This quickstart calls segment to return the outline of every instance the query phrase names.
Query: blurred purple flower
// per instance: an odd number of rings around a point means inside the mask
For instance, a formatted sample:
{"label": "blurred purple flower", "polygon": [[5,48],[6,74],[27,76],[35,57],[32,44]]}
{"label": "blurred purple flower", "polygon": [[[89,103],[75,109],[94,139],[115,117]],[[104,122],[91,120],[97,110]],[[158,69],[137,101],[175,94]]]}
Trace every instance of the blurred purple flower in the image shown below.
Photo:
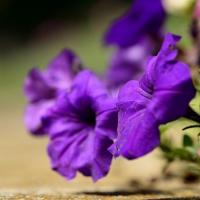
{"label": "blurred purple flower", "polygon": [[160,51],[157,56],[149,57],[146,67],[146,72],[140,80],[139,82],[134,80],[130,81],[122,87],[119,93],[117,106],[119,110],[118,119],[118,137],[114,144],[109,149],[112,154],[116,157],[121,155],[129,159],[137,158],[150,152],[159,145],[160,140],[159,129],[158,130],[159,125],[164,124],[184,116],[187,110],[189,102],[195,95],[195,90],[191,78],[189,68],[183,63],[174,60],[177,54],[176,42],[180,41],[180,36],[173,35],[168,33],[166,36]]}
{"label": "blurred purple flower", "polygon": [[120,86],[124,84],[128,81],[133,79],[138,81],[144,73],[145,69],[145,64],[148,58],[148,56],[157,52],[161,45],[161,41],[163,40],[162,26],[166,15],[164,10],[162,4],[161,0],[135,0],[129,12],[115,21],[113,23],[107,31],[104,37],[104,41],[107,46],[113,44],[118,47],[118,51],[112,56],[109,62],[109,66],[106,72],[106,76],[108,85],[113,89],[119,88]]}
{"label": "blurred purple flower", "polygon": [[161,27],[165,19],[166,15],[166,14],[162,5],[162,1],[160,0],[135,0],[131,7],[131,9],[122,17],[121,17],[113,22],[113,23],[107,31],[104,38],[105,44],[110,45],[110,44],[114,44],[121,48],[126,48],[138,43],[145,38],[150,36],[154,38],[159,36]]}
{"label": "blurred purple flower", "polygon": [[109,62],[110,64],[106,72],[105,76],[107,81],[107,85],[111,88],[118,88],[130,80],[134,79],[135,80],[139,80],[142,76],[144,74],[145,68],[145,64],[147,60],[150,53],[151,52],[155,49],[154,44],[150,41],[145,41],[145,42],[135,45],[125,49],[122,49],[117,52],[112,56],[111,57]]}
{"label": "blurred purple flower", "polygon": [[106,90],[98,79],[93,74],[90,70],[86,70],[79,73],[75,78],[70,92],[63,92],[58,98],[54,106],[49,109],[43,119],[43,125],[50,138],[50,143],[48,147],[48,153],[51,159],[52,169],[57,171],[68,180],[75,178],[77,170],[86,176],[92,176],[94,182],[103,177],[108,173],[113,155],[106,149],[112,144],[112,139],[116,138],[117,134],[117,116],[116,99],[110,98]]}
{"label": "blurred purple flower", "polygon": [[72,69],[72,66],[75,60],[78,59],[72,51],[65,49],[60,52],[61,53],[48,64],[47,70],[42,72],[35,68],[31,69],[24,83],[24,92],[29,102],[28,106],[26,107],[25,114],[25,118],[24,118],[27,129],[33,134],[38,135],[45,134],[41,123],[41,117],[46,111],[49,107],[53,105],[56,96],[59,90],[65,89],[66,90],[70,88],[72,81],[74,77]]}

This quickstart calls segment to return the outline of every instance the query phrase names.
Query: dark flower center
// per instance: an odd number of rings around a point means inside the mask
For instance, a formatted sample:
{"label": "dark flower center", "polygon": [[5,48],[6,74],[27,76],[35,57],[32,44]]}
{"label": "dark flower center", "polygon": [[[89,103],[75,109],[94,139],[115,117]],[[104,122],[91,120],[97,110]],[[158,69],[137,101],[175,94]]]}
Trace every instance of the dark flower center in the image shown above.
{"label": "dark flower center", "polygon": [[83,120],[86,124],[90,126],[95,127],[96,123],[96,115],[94,111],[90,108],[88,108],[87,111],[88,112],[84,114]]}

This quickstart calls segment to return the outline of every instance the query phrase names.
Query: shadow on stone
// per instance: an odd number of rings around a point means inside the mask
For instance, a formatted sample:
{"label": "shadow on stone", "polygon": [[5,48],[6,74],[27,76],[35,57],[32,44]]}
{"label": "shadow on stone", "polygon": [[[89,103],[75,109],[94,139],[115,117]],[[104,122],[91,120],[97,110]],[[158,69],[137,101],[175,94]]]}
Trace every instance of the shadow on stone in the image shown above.
{"label": "shadow on stone", "polygon": [[153,190],[143,189],[145,190],[140,189],[142,190],[130,191],[121,191],[123,190],[119,191],[105,192],[93,191],[95,192],[82,192],[77,194],[80,194],[95,195],[107,196],[111,196],[126,195],[126,196],[131,195],[140,195],[138,194],[147,195],[155,195],[159,194],[166,195],[173,195],[169,192],[167,192],[159,190]]}

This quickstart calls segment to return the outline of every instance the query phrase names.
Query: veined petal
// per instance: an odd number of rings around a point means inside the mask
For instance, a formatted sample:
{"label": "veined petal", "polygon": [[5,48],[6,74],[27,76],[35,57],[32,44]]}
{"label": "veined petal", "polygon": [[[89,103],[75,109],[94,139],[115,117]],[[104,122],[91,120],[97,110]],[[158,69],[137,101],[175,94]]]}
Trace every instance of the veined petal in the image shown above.
{"label": "veined petal", "polygon": [[134,115],[132,117],[121,132],[120,132],[116,141],[108,150],[117,158],[120,154],[121,155],[128,159],[134,159],[142,156],[150,152],[156,147],[159,145],[160,139],[157,120],[155,118],[154,114],[144,110],[143,110],[136,114],[138,116]]}
{"label": "veined petal", "polygon": [[52,168],[69,180],[75,177],[77,171],[86,176],[91,176],[94,182],[103,177],[108,173],[111,164],[112,156],[107,149],[112,144],[112,140],[110,138],[116,137],[117,119],[116,99],[110,99],[105,88],[101,83],[90,71],[87,70],[79,73],[75,78],[70,91],[62,91],[57,98],[57,100],[53,107],[48,110],[42,120],[45,130],[50,137],[50,143],[48,151],[51,159]]}
{"label": "veined petal", "polygon": [[78,73],[73,83],[72,89],[71,90],[69,99],[72,105],[79,110],[86,109],[84,108],[91,107],[89,106],[93,103],[93,99],[97,98],[99,96],[103,95],[107,95],[107,93],[106,89],[101,83],[94,75],[90,70],[85,70],[83,71]]}
{"label": "veined petal", "polygon": [[111,164],[112,156],[107,149],[112,143],[108,138],[97,133],[87,127],[83,127],[83,129],[77,130],[73,128],[73,134],[67,128],[62,134],[51,140],[50,146],[48,151],[51,158],[52,168],[57,171],[64,176],[69,180],[75,177],[76,171],[80,171],[83,175],[88,176],[92,176],[95,183],[99,179],[105,176],[108,172]]}
{"label": "veined petal", "polygon": [[135,80],[139,80],[142,76],[144,74],[145,68],[145,64],[150,52],[153,52],[155,47],[153,43],[147,40],[144,40],[143,42],[125,49],[122,49],[118,51],[111,57],[109,62],[109,66],[106,73],[106,78],[108,86],[112,89],[116,87],[118,87],[133,79]]}

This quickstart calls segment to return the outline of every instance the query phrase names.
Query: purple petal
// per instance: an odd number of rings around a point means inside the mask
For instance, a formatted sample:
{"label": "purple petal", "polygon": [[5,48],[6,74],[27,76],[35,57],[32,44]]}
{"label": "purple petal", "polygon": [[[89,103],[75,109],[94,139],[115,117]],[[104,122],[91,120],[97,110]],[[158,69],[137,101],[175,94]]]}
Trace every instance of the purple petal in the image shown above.
{"label": "purple petal", "polygon": [[163,43],[160,51],[159,52],[157,57],[161,59],[162,58],[166,61],[170,61],[176,58],[177,54],[178,54],[178,50],[176,46],[176,43],[180,41],[181,37],[181,36],[176,35],[169,33],[167,33]]}
{"label": "purple petal", "polygon": [[110,62],[109,68],[108,68],[106,76],[109,83],[109,86],[113,87],[117,87],[120,86],[133,79],[135,80],[139,80],[143,74],[144,74],[146,61],[149,55],[153,50],[153,44],[149,41],[146,40],[141,44],[136,45],[129,48],[120,50],[111,57]]}
{"label": "purple petal", "polygon": [[159,34],[159,31],[163,23],[166,16],[165,12],[163,8],[161,0],[135,0],[131,8],[128,12],[128,13],[121,17],[117,20],[113,22],[113,23],[106,33],[104,38],[106,45],[115,44],[121,48],[126,48],[131,46],[141,41],[141,39],[150,34]]}
{"label": "purple petal", "polygon": [[95,128],[95,132],[97,132],[102,135],[106,136],[111,139],[116,139],[117,135],[117,110],[116,108],[114,109],[110,109],[98,115],[96,121],[97,119],[97,123]]}
{"label": "purple petal", "polygon": [[133,115],[138,115],[137,112],[138,112],[145,109],[149,103],[150,99],[151,101],[151,96],[140,88],[137,81],[130,81],[122,87],[119,93],[118,100],[119,98],[119,102],[117,104],[119,110],[118,119],[118,133],[121,133],[126,125],[129,123],[130,119]]}
{"label": "purple petal", "polygon": [[73,71],[72,69],[75,59],[78,59],[75,54],[71,51],[67,49],[64,49],[49,63],[47,71],[48,71],[48,80],[47,78],[48,83],[52,88],[59,89],[65,89],[70,87],[74,77]]}
{"label": "purple petal", "polygon": [[[92,72],[88,70],[84,70],[78,74],[77,75],[73,83],[73,85],[70,94],[69,100],[71,104],[74,108],[80,112],[80,114],[84,113],[88,113],[87,112],[88,109],[92,109],[97,114],[103,111],[104,110],[116,108],[116,100],[111,98],[109,101],[109,96],[108,92],[102,83],[96,78]],[[102,101],[99,101],[98,98],[102,98]],[[107,103],[104,102],[107,101]]]}
{"label": "purple petal", "polygon": [[45,101],[40,101],[36,103],[29,104],[26,108],[25,112],[24,121],[27,128],[32,134],[37,135],[42,135],[46,132],[43,129],[42,123],[41,120],[42,116],[46,113],[47,109],[51,107],[53,105],[54,101],[55,100],[43,100]]}
{"label": "purple petal", "polygon": [[153,87],[155,80],[163,74],[167,67],[166,64],[167,63],[174,60],[176,58],[178,51],[176,45],[176,43],[180,41],[181,37],[179,36],[168,33],[167,32],[165,39],[159,52],[157,56],[151,57],[153,56],[150,56],[147,62],[146,67],[145,77],[142,78],[142,80],[140,80],[140,85],[141,83],[144,87],[145,85],[151,90],[153,90],[152,86]]}
{"label": "purple petal", "polygon": [[[48,151],[50,156],[53,169],[58,171],[59,173],[67,178],[67,181],[75,177],[76,171],[80,171],[83,175],[88,176],[92,176],[95,183],[99,179],[105,176],[108,172],[111,164],[112,156],[106,149],[112,144],[111,140],[95,131],[95,133],[91,127],[86,126],[82,123],[73,120],[67,119],[54,118],[54,124],[51,120],[51,123],[53,126],[49,129],[55,134],[51,134],[51,142],[49,146]],[[47,119],[44,119],[44,123]]]}
{"label": "purple petal", "polygon": [[167,64],[166,69],[167,70],[163,71],[162,77],[158,77],[155,83],[155,88],[152,100],[149,106],[149,110],[150,109],[156,113],[157,119],[159,123],[164,124],[174,120],[181,117],[185,114],[188,107],[189,102],[195,97],[196,92],[194,87],[192,81],[189,68],[187,66],[180,62],[175,61]]}
{"label": "purple petal", "polygon": [[[43,125],[45,128],[45,130],[48,134],[51,139],[55,139],[61,137],[59,136],[65,135],[70,137],[74,135],[74,133],[81,131],[85,127],[84,123],[81,123],[79,119],[78,121],[78,117],[74,117],[62,115],[58,114],[55,110],[55,109],[50,108],[48,111],[42,119]],[[67,133],[65,134],[64,134],[66,131],[67,129]]]}
{"label": "purple petal", "polygon": [[60,140],[52,142],[48,145],[47,151],[49,156],[50,156],[51,160],[51,165],[53,170],[57,170],[62,176],[66,177],[67,180],[73,179],[76,175],[76,170],[72,168],[69,164],[64,164],[59,161],[59,153],[62,152],[65,147],[64,145],[66,144],[61,140],[62,141],[58,141]]}
{"label": "purple petal", "polygon": [[120,154],[128,159],[134,159],[142,156],[145,155],[150,152],[156,147],[159,145],[160,139],[157,120],[156,119],[153,113],[148,112],[144,110],[141,111],[136,114],[138,115],[133,115],[129,120],[127,124],[122,131],[122,133],[118,135],[118,137],[116,141],[108,150],[117,158]]}
{"label": "purple petal", "polygon": [[34,134],[43,134],[44,132],[43,128],[41,124],[41,117],[49,106],[48,102],[52,102],[58,96],[59,96],[62,90],[69,90],[74,76],[72,68],[74,61],[78,59],[72,51],[64,49],[58,56],[51,61],[46,71],[41,72],[37,69],[31,69],[25,81],[24,86],[24,90],[25,94],[29,101],[30,105],[27,107],[25,117],[25,123],[30,131]]}
{"label": "purple petal", "polygon": [[28,99],[30,101],[37,101],[41,99],[48,99],[53,97],[54,95],[54,90],[51,89],[46,82],[46,77],[45,79],[46,74],[44,72],[40,72],[38,69],[34,68],[32,69],[31,69],[29,73],[27,78],[25,79],[24,86],[24,91],[25,95]]}

